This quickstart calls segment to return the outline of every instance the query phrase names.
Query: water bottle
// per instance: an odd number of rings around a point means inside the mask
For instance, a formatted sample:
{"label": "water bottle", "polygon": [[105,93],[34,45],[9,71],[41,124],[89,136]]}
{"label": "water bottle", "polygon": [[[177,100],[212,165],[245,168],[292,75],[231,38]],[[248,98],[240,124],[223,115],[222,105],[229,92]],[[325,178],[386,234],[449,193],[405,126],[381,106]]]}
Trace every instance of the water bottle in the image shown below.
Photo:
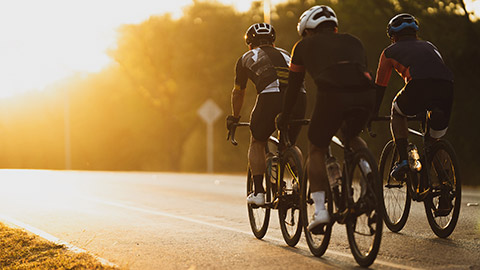
{"label": "water bottle", "polygon": [[417,147],[413,144],[409,144],[408,149],[408,161],[410,169],[413,170],[420,171],[422,167],[422,165],[420,161],[420,157],[419,156]]}
{"label": "water bottle", "polygon": [[333,188],[340,185],[341,181],[342,174],[340,166],[335,157],[331,156],[327,158],[326,163],[327,173],[331,189],[332,188]]}

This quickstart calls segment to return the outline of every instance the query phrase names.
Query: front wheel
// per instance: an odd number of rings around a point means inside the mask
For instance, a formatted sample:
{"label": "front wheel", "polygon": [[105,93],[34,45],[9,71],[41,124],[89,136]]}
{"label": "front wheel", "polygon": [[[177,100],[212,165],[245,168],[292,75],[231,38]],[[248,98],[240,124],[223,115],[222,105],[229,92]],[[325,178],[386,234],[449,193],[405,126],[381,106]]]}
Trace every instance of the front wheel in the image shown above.
{"label": "front wheel", "polygon": [[395,163],[400,159],[394,143],[392,139],[384,147],[380,158],[379,173],[383,183],[383,204],[382,202],[384,221],[387,227],[393,232],[399,232],[405,225],[409,215],[411,204],[411,198],[407,188],[407,181],[399,181],[389,175]]}
{"label": "front wheel", "polygon": [[[308,230],[308,224],[312,221],[314,217],[315,207],[313,200],[311,196],[310,186],[308,178],[308,170],[309,162],[307,159],[306,165],[304,171],[304,175],[301,187],[301,213],[304,232],[308,247],[313,255],[319,257],[323,255],[326,251],[328,247],[331,236],[332,230],[333,222],[327,224],[322,227],[322,232],[312,232]],[[333,202],[332,197],[330,190],[327,190],[327,197],[325,202],[326,206],[325,206],[329,211],[329,213],[332,213],[333,206]]]}
{"label": "front wheel", "polygon": [[283,155],[284,164],[283,171],[283,179],[280,179],[280,198],[278,210],[280,226],[284,240],[290,246],[295,246],[298,242],[301,236],[302,226],[302,222],[300,212],[300,203],[301,205],[300,196],[301,190],[300,190],[302,181],[301,179],[303,172],[302,155],[300,149],[295,146],[286,149]]}
{"label": "front wheel", "polygon": [[382,208],[382,202],[383,198],[381,182],[378,173],[377,163],[369,150],[364,148],[354,153],[353,160],[350,166],[346,186],[346,190],[349,195],[349,206],[351,213],[347,219],[346,226],[348,239],[351,251],[358,264],[365,267],[371,265],[375,260],[379,250],[381,241],[383,227]]}
{"label": "front wheel", "polygon": [[[268,227],[270,215],[270,208],[264,207],[259,207],[255,205],[247,204],[248,213],[250,224],[252,231],[256,238],[261,239],[265,236]],[[263,184],[266,194],[266,202],[271,202],[271,191],[269,179],[269,174],[267,173],[264,178]],[[247,178],[247,196],[254,192],[254,188],[253,177],[249,168]],[[268,164],[268,158],[267,160],[267,166]]]}
{"label": "front wheel", "polygon": [[429,152],[428,177],[433,190],[427,197],[424,202],[425,210],[429,224],[432,230],[438,237],[445,238],[449,236],[453,231],[458,220],[461,202],[461,181],[458,163],[454,149],[448,141],[441,140],[434,143]]}

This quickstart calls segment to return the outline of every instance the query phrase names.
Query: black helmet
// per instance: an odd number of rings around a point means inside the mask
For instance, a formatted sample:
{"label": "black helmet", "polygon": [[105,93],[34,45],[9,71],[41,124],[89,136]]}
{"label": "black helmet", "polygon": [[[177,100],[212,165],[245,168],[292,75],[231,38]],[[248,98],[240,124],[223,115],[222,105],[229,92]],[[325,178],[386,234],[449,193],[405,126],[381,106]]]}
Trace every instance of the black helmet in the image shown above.
{"label": "black helmet", "polygon": [[275,40],[276,36],[274,28],[270,24],[266,23],[258,23],[251,25],[248,29],[244,37],[247,45],[253,45],[257,46],[266,43],[272,44]]}
{"label": "black helmet", "polygon": [[414,29],[412,30],[417,31],[419,30],[419,26],[418,22],[415,18],[415,17],[407,13],[402,13],[393,17],[389,22],[387,26],[387,35],[390,39],[396,33],[404,29],[409,28]]}

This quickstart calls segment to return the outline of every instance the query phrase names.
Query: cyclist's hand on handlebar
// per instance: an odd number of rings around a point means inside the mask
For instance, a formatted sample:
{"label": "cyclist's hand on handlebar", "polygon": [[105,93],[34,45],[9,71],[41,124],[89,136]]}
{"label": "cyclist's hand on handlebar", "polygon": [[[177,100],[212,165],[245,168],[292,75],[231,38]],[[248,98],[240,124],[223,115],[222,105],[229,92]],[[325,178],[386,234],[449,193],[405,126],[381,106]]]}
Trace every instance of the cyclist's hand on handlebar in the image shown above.
{"label": "cyclist's hand on handlebar", "polygon": [[239,117],[232,116],[234,115],[229,115],[228,117],[227,115],[226,122],[226,126],[227,130],[231,130],[234,124],[238,123],[240,119],[240,115]]}
{"label": "cyclist's hand on handlebar", "polygon": [[289,120],[290,116],[283,113],[279,113],[276,117],[275,120],[275,124],[277,129],[280,130],[286,130],[288,125]]}

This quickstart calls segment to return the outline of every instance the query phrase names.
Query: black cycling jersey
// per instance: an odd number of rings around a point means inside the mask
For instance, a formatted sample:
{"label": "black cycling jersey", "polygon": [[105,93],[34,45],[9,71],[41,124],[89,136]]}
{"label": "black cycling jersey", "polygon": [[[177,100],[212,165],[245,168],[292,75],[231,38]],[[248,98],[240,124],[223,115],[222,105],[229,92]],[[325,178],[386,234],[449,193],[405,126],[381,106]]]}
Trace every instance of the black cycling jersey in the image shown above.
{"label": "black cycling jersey", "polygon": [[290,60],[290,56],[288,52],[280,48],[276,48],[272,46],[262,46],[253,49],[247,52],[237,60],[236,69],[235,86],[241,89],[245,89],[249,77],[255,85],[258,94],[263,93],[282,92],[286,89],[288,74],[288,64]]}
{"label": "black cycling jersey", "polygon": [[406,83],[413,79],[440,79],[449,81],[453,81],[453,74],[445,65],[441,55],[436,47],[431,43],[427,41],[418,40],[414,37],[400,40],[387,47],[381,54],[377,71],[376,84],[380,86],[387,86],[393,69],[395,69],[402,77]]}
{"label": "black cycling jersey", "polygon": [[349,34],[340,34],[332,32],[322,32],[302,39],[294,46],[290,70],[294,72],[302,72],[307,70],[316,83],[319,91],[326,91],[334,89],[337,91],[357,91],[359,88],[363,90],[365,86],[371,84],[371,76],[366,70],[367,63],[365,50],[360,40]]}

